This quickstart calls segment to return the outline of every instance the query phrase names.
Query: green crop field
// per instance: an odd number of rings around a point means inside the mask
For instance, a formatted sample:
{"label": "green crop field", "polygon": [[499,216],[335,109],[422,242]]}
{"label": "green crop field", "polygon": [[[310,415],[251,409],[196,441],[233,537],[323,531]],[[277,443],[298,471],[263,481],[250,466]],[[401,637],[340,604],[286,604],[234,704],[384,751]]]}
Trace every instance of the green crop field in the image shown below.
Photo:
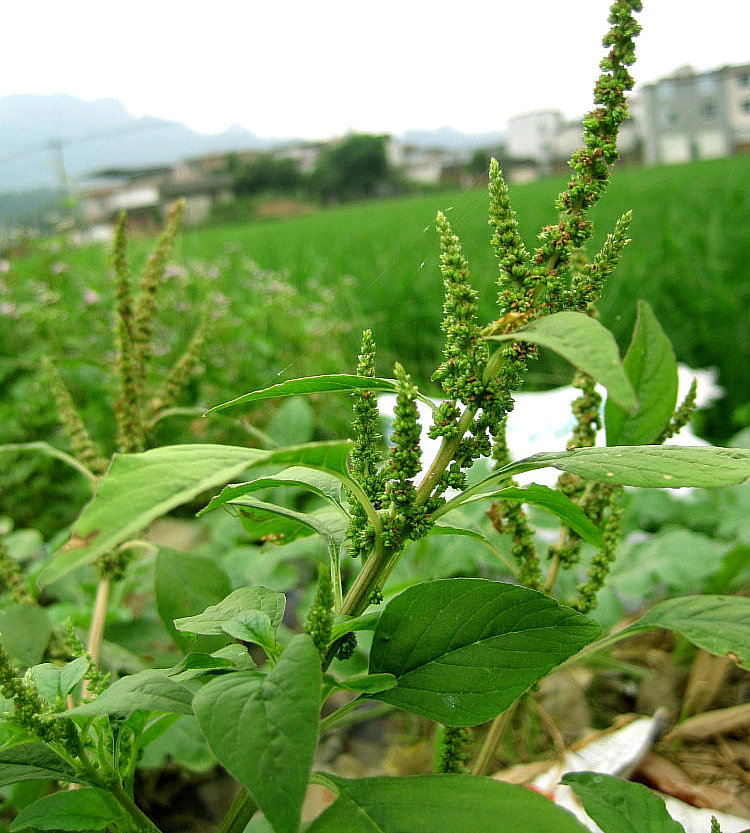
{"label": "green crop field", "polygon": [[[633,327],[635,300],[648,299],[674,343],[678,359],[696,367],[717,366],[729,395],[722,408],[710,417],[704,428],[717,439],[725,438],[749,419],[735,411],[750,400],[750,155],[730,158],[661,168],[615,168],[610,187],[593,214],[595,228],[592,249],[600,244],[618,217],[633,208],[632,240],[600,306],[603,322],[614,331],[624,350]],[[292,282],[302,290],[311,285],[340,286],[346,299],[344,314],[372,326],[380,349],[381,372],[388,375],[393,359],[399,355],[422,382],[427,377],[440,351],[441,284],[434,219],[437,209],[444,210],[461,238],[486,319],[493,318],[495,263],[489,244],[486,189],[480,187],[460,192],[450,192],[332,208],[308,216],[195,231],[184,236],[184,257],[231,263],[241,252],[266,268],[287,271]],[[555,219],[554,197],[566,182],[563,176],[510,188],[526,245],[532,248],[538,229]],[[533,376],[537,383],[560,382],[560,366],[549,363]],[[351,350],[356,350],[357,332],[351,332]]]}
{"label": "green crop field", "polygon": [[[211,405],[283,378],[354,370],[362,327],[371,326],[379,347],[377,372],[390,377],[396,357],[423,387],[440,359],[442,295],[434,217],[442,209],[461,238],[486,320],[493,319],[496,268],[490,246],[485,187],[337,206],[290,219],[237,223],[188,231],[181,236],[163,295],[159,351],[166,369],[187,343],[206,303],[216,310],[216,320],[203,363],[204,374],[190,386],[184,404]],[[601,316],[625,349],[632,329],[636,299],[647,298],[674,344],[678,359],[694,367],[718,366],[727,397],[698,420],[698,429],[715,442],[722,442],[750,421],[750,155],[662,168],[615,168],[610,187],[593,213],[595,232],[591,248],[600,244],[618,217],[631,207],[634,213],[630,244],[600,306]],[[0,278],[0,442],[61,441],[48,392],[37,371],[40,355],[55,358],[95,436],[112,436],[111,409],[103,408],[113,353],[112,324],[113,290],[108,250],[101,246],[72,247],[48,240],[22,256],[10,254]],[[533,247],[538,229],[555,219],[554,198],[566,182],[563,176],[511,187],[511,196],[527,246]],[[37,470],[54,463],[18,459],[3,481],[20,503],[34,503],[27,491]],[[545,356],[532,370],[529,381],[537,386],[569,382],[570,368]],[[341,432],[347,402],[318,404],[317,436]],[[194,438],[195,425],[176,419],[164,423],[162,442]],[[151,241],[134,240],[128,254],[137,275]],[[262,427],[271,417],[267,407],[248,416],[253,423]],[[212,437],[221,441],[247,441],[229,431]]]}

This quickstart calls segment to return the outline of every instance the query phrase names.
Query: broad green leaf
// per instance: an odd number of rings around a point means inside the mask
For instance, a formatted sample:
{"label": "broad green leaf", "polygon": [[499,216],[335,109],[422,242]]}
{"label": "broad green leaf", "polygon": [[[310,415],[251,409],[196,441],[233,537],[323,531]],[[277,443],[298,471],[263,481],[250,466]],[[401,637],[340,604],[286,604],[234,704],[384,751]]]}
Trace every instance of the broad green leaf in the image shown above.
{"label": "broad green leaf", "polygon": [[147,670],[118,679],[93,701],[76,707],[58,715],[62,717],[113,714],[128,714],[137,709],[155,712],[186,714],[192,713],[192,691],[169,677],[163,671]]}
{"label": "broad green leaf", "polygon": [[269,451],[230,446],[197,444],[161,447],[138,454],[116,455],[108,472],[102,480],[94,497],[85,508],[74,525],[70,540],[40,572],[36,580],[42,586],[58,579],[70,571],[92,562],[101,555],[141,531],[152,521],[203,492],[230,481],[255,465],[301,465],[341,472],[342,477],[348,477],[345,463],[352,445],[349,441],[315,443]]}
{"label": "broad green leaf", "polygon": [[336,506],[340,506],[340,493],[341,485],[340,480],[323,471],[317,471],[295,466],[273,475],[260,478],[243,484],[231,484],[223,489],[220,494],[212,498],[208,505],[199,512],[199,516],[220,506],[234,501],[240,497],[258,491],[281,487],[292,487],[310,491]]}
{"label": "broad green leaf", "polygon": [[65,698],[83,678],[89,665],[89,661],[84,657],[79,657],[64,666],[60,666],[49,663],[34,666],[31,671],[36,688],[42,697],[52,704],[59,698]]}
{"label": "broad green leaf", "polygon": [[181,633],[174,627],[174,620],[196,614],[225,598],[231,592],[231,583],[225,571],[213,560],[160,547],[155,564],[155,589],[158,612],[167,629],[182,650],[208,653],[221,647],[228,641],[222,636],[192,638]]}
{"label": "broad green leaf", "polygon": [[249,610],[259,610],[267,615],[275,630],[281,623],[285,607],[285,596],[262,586],[238,588],[218,603],[207,608],[201,614],[175,620],[177,630],[198,634],[217,635],[224,633],[224,625]]}
{"label": "broad green leaf", "polygon": [[585,514],[582,509],[559,491],[542,485],[531,484],[524,487],[514,487],[490,491],[483,494],[472,494],[466,500],[462,500],[462,495],[446,504],[438,514],[441,516],[452,510],[476,501],[489,499],[498,500],[510,500],[528,504],[547,510],[558,517],[585,541],[598,548],[602,546],[601,533]]}
{"label": "broad green leaf", "polygon": [[368,694],[375,693],[392,688],[397,684],[397,679],[391,674],[385,673],[383,674],[366,674],[341,680],[335,678],[328,674],[324,674],[324,682],[332,689],[337,689]]}
{"label": "broad green leaf", "polygon": [[542,317],[526,326],[509,333],[488,336],[488,340],[532,343],[552,350],[591,376],[608,390],[609,396],[628,412],[634,410],[637,405],[636,395],[620,361],[619,349],[613,335],[595,319],[585,314],[565,311]]}
{"label": "broad green leaf", "polygon": [[520,473],[547,467],[552,467],[604,483],[655,488],[710,487],[740,484],[750,477],[750,449],[707,447],[651,446],[618,446],[606,448],[581,448],[563,452],[542,452],[503,467],[459,496],[462,502],[475,495],[488,493],[491,488]]}
{"label": "broad green leaf", "polygon": [[744,668],[750,668],[750,598],[741,596],[702,595],[698,596],[686,596],[668,600],[658,603],[636,622],[616,636],[624,635],[647,628],[659,627],[678,632],[694,644],[713,654],[729,656]]}
{"label": "broad green leaf", "polygon": [[11,605],[0,612],[0,640],[9,655],[24,666],[33,666],[38,664],[43,656],[52,632],[52,626],[47,612],[42,608],[34,604],[20,603]]}
{"label": "broad green leaf", "polygon": [[275,656],[276,650],[275,630],[268,616],[261,611],[250,609],[242,612],[227,622],[223,623],[223,630],[232,637],[244,643],[253,643],[261,646],[269,656]]}
{"label": "broad green leaf", "polygon": [[194,702],[195,714],[212,750],[221,764],[248,789],[277,833],[298,833],[300,816],[317,740],[321,678],[320,658],[309,636],[301,633],[290,641],[277,664],[266,677],[256,672],[239,672],[225,675],[210,682],[197,693]]}
{"label": "broad green leaf", "polygon": [[282,544],[317,533],[326,540],[329,547],[335,552],[343,541],[348,528],[348,520],[342,511],[329,506],[321,507],[310,512],[300,512],[286,507],[255,500],[248,497],[235,499],[231,505],[238,507],[243,528],[254,541],[265,541]]}
{"label": "broad green leaf", "polygon": [[21,810],[9,828],[11,832],[28,829],[43,830],[87,831],[103,829],[113,823],[124,820],[125,812],[106,791],[92,787],[84,787],[77,790],[63,790],[47,795]]}
{"label": "broad green leaf", "polygon": [[[473,526],[460,526],[446,523],[442,518],[429,528],[428,536],[441,535],[454,535],[470,538],[480,543],[488,549],[495,557],[501,561],[506,569],[513,575],[518,575],[518,569],[514,561],[503,552],[480,530]],[[452,511],[452,507],[447,511]],[[459,509],[458,505],[454,508]]]}
{"label": "broad green leaf", "polygon": [[312,438],[314,433],[316,420],[313,408],[305,398],[291,398],[283,402],[274,412],[265,429],[266,434],[280,446],[309,442]]}
{"label": "broad green leaf", "polygon": [[80,781],[85,780],[77,776],[69,764],[61,757],[45,744],[40,741],[32,741],[18,744],[0,749],[0,787],[26,780],[49,779],[68,781]]}
{"label": "broad green leaf", "polygon": [[645,786],[612,776],[589,772],[565,774],[560,783],[571,787],[581,801],[586,812],[604,833],[685,833],[684,828],[668,814],[664,801]]}
{"label": "broad green leaf", "polygon": [[586,829],[567,811],[558,807],[546,798],[526,788],[481,777],[469,777],[462,775],[426,775],[410,777],[377,777],[349,780],[327,774],[316,774],[316,781],[325,784],[339,796],[307,829],[306,833],[424,833],[537,833],[544,831],[559,833],[586,833]]}
{"label": "broad green leaf", "polygon": [[335,641],[346,634],[350,632],[374,630],[381,613],[380,611],[375,611],[355,617],[340,616],[335,619],[331,634],[331,642]]}
{"label": "broad green leaf", "polygon": [[451,726],[473,726],[495,717],[534,683],[597,637],[601,629],[592,621],[539,592],[520,587],[481,579],[445,579],[412,586],[389,602],[376,627],[371,648],[369,673],[392,673],[398,680],[397,686],[372,697]]}
{"label": "broad green leaf", "polygon": [[230,659],[196,652],[190,652],[178,663],[166,671],[167,676],[174,680],[181,682],[201,676],[213,671],[225,671],[232,670],[236,667]]}
{"label": "broad green leaf", "polygon": [[671,343],[662,329],[649,304],[641,299],[638,303],[638,313],[632,339],[622,364],[638,398],[638,409],[631,414],[609,397],[605,407],[605,418],[607,445],[643,445],[655,442],[668,423],[675,409],[678,390],[678,374],[676,358]]}
{"label": "broad green leaf", "polygon": [[[211,408],[207,413],[224,410],[235,405],[247,404],[273,398],[305,394],[314,394],[344,392],[351,392],[359,390],[375,390],[396,393],[398,388],[396,380],[345,374],[335,374],[294,379],[285,381],[264,389],[253,391]],[[420,395],[419,398],[434,409],[436,405],[428,399]]]}

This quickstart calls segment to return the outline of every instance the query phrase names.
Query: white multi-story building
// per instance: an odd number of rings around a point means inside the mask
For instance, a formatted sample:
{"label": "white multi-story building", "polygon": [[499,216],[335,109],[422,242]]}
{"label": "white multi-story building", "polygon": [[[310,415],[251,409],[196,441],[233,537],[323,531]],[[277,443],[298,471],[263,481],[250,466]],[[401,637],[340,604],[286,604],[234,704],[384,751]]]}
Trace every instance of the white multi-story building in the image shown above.
{"label": "white multi-story building", "polygon": [[644,161],[648,164],[673,163],[725,156],[750,145],[750,64],[739,66],[725,66],[705,72],[698,72],[690,67],[683,67],[668,77],[641,87],[642,115],[641,128],[644,144]]}

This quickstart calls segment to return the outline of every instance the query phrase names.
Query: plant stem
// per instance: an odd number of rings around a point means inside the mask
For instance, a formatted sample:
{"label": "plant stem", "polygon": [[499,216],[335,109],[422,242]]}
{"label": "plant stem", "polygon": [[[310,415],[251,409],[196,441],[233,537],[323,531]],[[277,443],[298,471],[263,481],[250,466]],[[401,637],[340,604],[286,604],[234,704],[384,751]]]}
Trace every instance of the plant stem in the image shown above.
{"label": "plant stem", "polygon": [[140,833],[163,833],[137,805],[127,792],[123,788],[118,779],[107,786],[113,796],[133,820],[136,831]]}
{"label": "plant stem", "polygon": [[473,769],[473,774],[477,776],[485,775],[493,762],[496,750],[515,710],[518,699],[503,712],[494,719],[481,749],[478,757]]}
{"label": "plant stem", "polygon": [[457,425],[456,432],[449,440],[443,439],[439,451],[417,490],[415,501],[417,506],[422,505],[428,500],[441,477],[448,466],[453,461],[455,453],[460,443],[473,421],[476,414],[477,408],[467,408],[462,415]]}
{"label": "plant stem", "polygon": [[[110,590],[110,577],[104,576],[100,581],[97,590],[96,599],[89,632],[87,649],[92,665],[98,666],[98,662],[106,616]],[[84,681],[82,697],[86,698],[88,694],[88,681]]]}
{"label": "plant stem", "polygon": [[250,794],[244,787],[240,787],[229,809],[225,815],[217,829],[217,833],[242,833],[250,820],[259,807]]}

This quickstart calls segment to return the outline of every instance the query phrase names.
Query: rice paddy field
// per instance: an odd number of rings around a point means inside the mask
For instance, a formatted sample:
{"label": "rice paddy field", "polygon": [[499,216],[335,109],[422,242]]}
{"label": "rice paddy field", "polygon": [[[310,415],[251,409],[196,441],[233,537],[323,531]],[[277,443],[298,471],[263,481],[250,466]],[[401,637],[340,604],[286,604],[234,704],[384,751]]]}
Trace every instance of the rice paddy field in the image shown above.
{"label": "rice paddy field", "polygon": [[[750,155],[731,158],[662,168],[626,168],[614,171],[611,185],[593,215],[595,231],[590,250],[595,251],[622,212],[633,209],[632,241],[600,305],[602,321],[613,330],[623,350],[627,347],[638,297],[648,299],[672,340],[679,360],[695,367],[717,366],[727,399],[714,414],[708,415],[702,430],[721,441],[750,420],[750,288]],[[240,251],[266,268],[285,272],[300,291],[312,286],[334,287],[341,291],[341,311],[348,319],[372,326],[380,351],[380,372],[388,376],[394,359],[400,359],[421,383],[427,382],[440,352],[441,284],[434,219],[437,209],[445,212],[462,241],[486,320],[494,318],[496,267],[489,243],[486,188],[344,206],[289,220],[230,226],[186,234],[182,247],[184,256],[216,263]],[[554,197],[565,186],[564,176],[511,187],[511,196],[527,247],[532,248],[539,228],[555,220]],[[570,371],[548,361],[532,373],[532,382],[541,385],[565,382]],[[350,350],[356,350],[358,332],[351,332]]]}
{"label": "rice paddy field", "polygon": [[[461,238],[486,321],[494,317],[496,266],[489,242],[486,187],[331,207],[288,219],[249,221],[185,231],[180,237],[163,292],[163,304],[156,333],[158,358],[168,370],[188,341],[206,305],[215,319],[202,364],[181,404],[200,409],[285,378],[354,370],[362,327],[372,327],[378,347],[378,374],[389,376],[398,359],[426,391],[441,355],[442,286],[434,221],[437,210],[445,212]],[[638,298],[647,298],[673,342],[678,360],[694,367],[716,367],[727,395],[710,411],[699,414],[694,428],[713,442],[721,443],[750,423],[750,155],[669,167],[615,169],[610,187],[594,212],[593,252],[622,213],[633,209],[632,241],[600,304],[602,322],[613,330],[623,351],[628,345]],[[111,393],[113,283],[107,246],[72,247],[59,238],[3,255],[0,285],[0,443],[40,440],[63,444],[46,385],[38,372],[42,354],[57,362],[93,435],[101,439],[112,436]],[[65,482],[56,480],[54,461],[20,458],[0,476],[5,497],[0,513],[38,515],[38,500],[59,508],[71,497]],[[562,176],[511,187],[511,197],[527,247],[532,248],[539,228],[555,220],[554,198],[567,179]],[[196,434],[216,441],[247,442],[247,432],[228,422],[207,428],[204,422],[178,417],[160,425],[158,442],[195,441]],[[310,436],[339,435],[346,425],[348,402],[314,403]],[[572,369],[548,356],[533,367],[528,383],[540,388],[569,382]],[[128,259],[137,277],[152,241],[133,239]],[[267,406],[246,418],[265,430],[274,418]]]}

